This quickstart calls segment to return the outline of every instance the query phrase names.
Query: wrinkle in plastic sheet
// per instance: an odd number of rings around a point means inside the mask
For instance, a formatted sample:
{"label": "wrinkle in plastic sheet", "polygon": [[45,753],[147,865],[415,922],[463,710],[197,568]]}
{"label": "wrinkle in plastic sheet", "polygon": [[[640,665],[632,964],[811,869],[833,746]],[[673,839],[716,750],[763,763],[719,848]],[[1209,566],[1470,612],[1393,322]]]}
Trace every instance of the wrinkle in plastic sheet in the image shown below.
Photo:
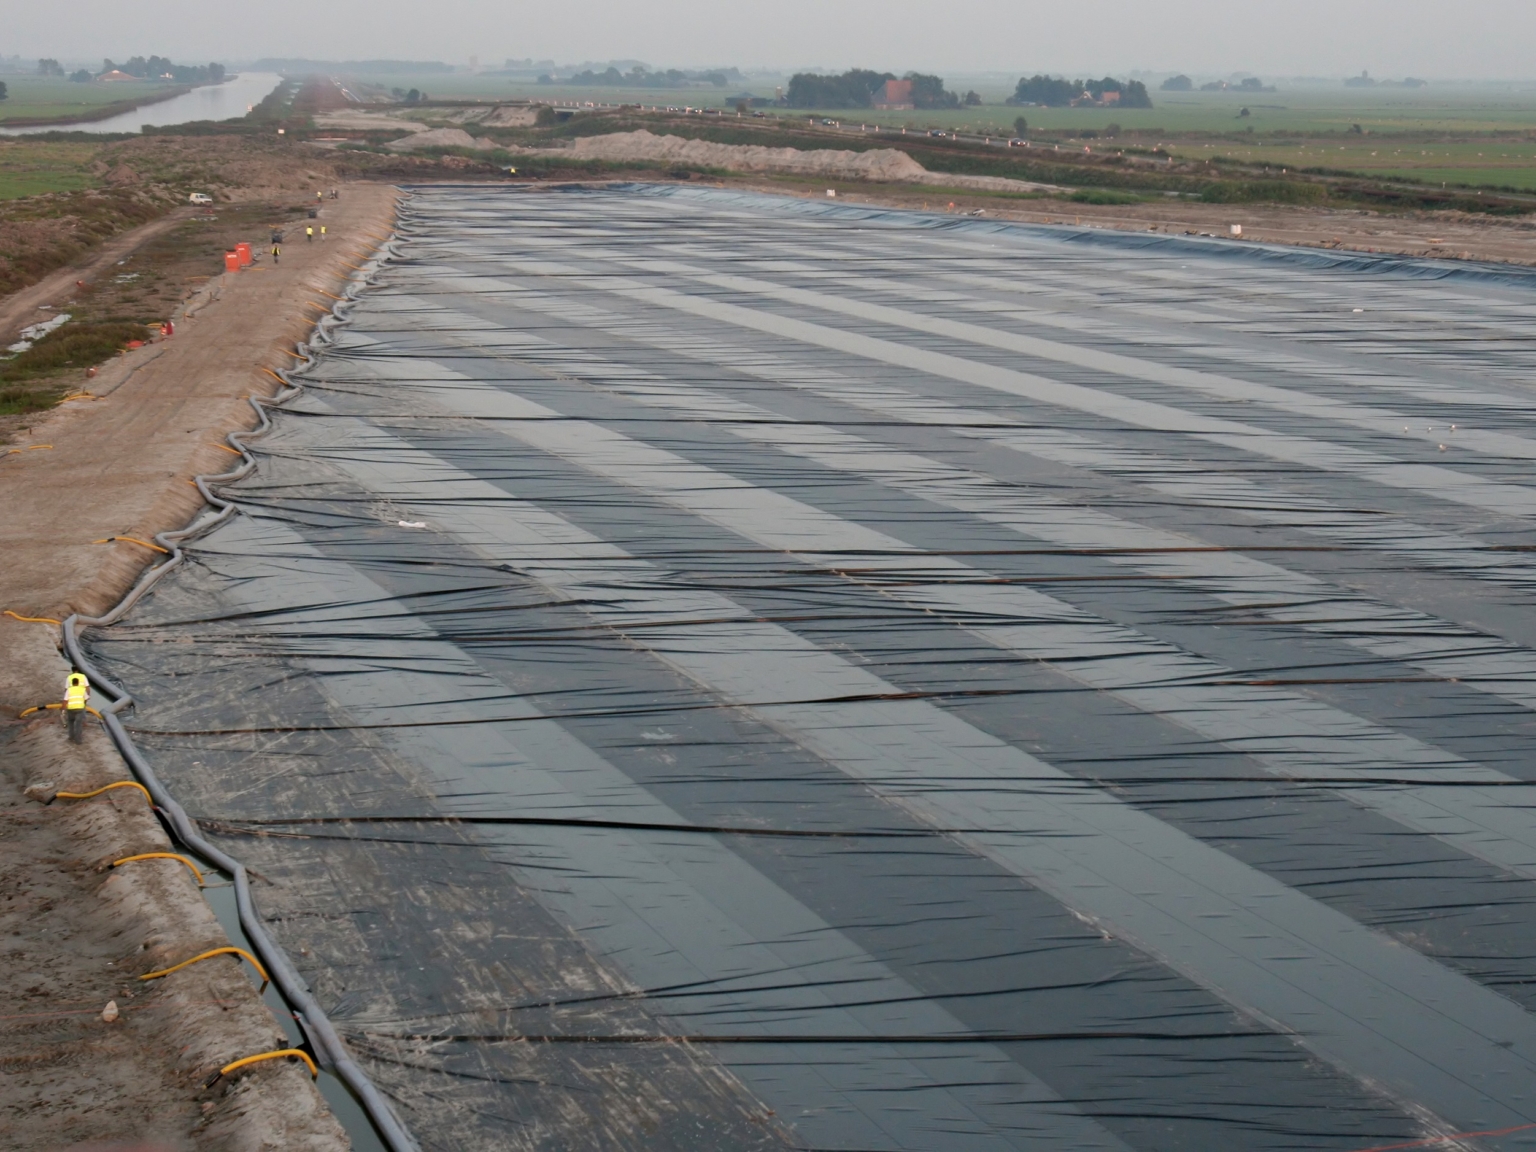
{"label": "wrinkle in plastic sheet", "polygon": [[190,547],[190,562],[91,648],[135,694],[134,736],[193,814],[259,873],[258,904],[353,1048],[426,1148],[1207,1149],[1536,1148],[1535,820],[1530,816],[1536,631],[1530,626],[1533,282],[1521,275],[1051,231],[723,193],[639,188],[536,194],[481,188],[418,189],[404,212],[398,253],[300,378],[307,388],[260,444],[258,474],[229,490],[243,514]]}

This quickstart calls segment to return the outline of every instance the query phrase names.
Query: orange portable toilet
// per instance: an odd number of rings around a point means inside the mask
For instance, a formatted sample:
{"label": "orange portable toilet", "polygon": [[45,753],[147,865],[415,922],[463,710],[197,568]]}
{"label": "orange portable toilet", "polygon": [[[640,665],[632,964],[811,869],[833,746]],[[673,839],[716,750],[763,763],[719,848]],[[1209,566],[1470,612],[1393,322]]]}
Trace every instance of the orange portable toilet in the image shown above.
{"label": "orange portable toilet", "polygon": [[241,265],[239,253],[234,251],[230,251],[225,253],[225,266],[226,272],[239,272]]}
{"label": "orange portable toilet", "polygon": [[241,267],[249,266],[253,261],[252,251],[250,243],[246,242],[239,242],[236,246],[236,252],[239,257],[239,262]]}

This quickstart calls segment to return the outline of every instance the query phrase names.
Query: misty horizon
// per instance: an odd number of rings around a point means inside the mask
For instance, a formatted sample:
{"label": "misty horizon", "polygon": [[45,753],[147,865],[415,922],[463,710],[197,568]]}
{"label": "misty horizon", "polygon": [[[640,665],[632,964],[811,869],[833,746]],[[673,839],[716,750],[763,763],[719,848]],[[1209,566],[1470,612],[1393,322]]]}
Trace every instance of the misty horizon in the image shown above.
{"label": "misty horizon", "polygon": [[12,12],[0,55],[89,61],[154,53],[180,61],[240,63],[270,58],[438,60],[461,68],[474,55],[487,67],[509,58],[594,63],[607,59],[655,61],[658,68],[736,67],[752,75],[841,70],[851,66],[959,75],[1123,75],[1340,79],[1367,71],[1378,78],[1516,82],[1536,77],[1530,53],[1536,21],[1529,4],[1496,0],[1472,7],[1433,0],[1295,0],[1283,17],[1208,0],[1084,0],[1067,11],[980,0],[958,21],[909,0],[828,4],[789,0],[772,9],[731,11],[692,0],[656,0],[644,7],[603,0],[577,8],[543,8],[512,13],[479,0],[439,0],[429,12],[400,0],[345,0],[320,8],[290,0],[237,3],[232,0],[146,0],[130,9],[107,0],[79,0],[66,27],[42,4]]}

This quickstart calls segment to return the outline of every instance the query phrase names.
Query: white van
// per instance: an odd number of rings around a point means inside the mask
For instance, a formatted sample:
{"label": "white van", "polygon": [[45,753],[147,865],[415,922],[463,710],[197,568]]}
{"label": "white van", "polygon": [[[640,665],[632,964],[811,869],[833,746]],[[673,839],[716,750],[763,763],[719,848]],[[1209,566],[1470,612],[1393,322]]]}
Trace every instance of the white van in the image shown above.
{"label": "white van", "polygon": [[194,205],[212,205],[214,202],[212,197],[206,193],[194,192],[189,195],[189,202]]}

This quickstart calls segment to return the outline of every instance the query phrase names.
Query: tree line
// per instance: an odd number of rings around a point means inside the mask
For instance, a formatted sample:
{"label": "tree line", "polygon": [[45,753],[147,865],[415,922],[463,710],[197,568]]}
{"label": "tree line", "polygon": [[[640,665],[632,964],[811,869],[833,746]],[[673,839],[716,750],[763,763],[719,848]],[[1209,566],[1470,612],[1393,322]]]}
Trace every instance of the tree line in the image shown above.
{"label": "tree line", "polygon": [[[899,79],[895,74],[862,69],[852,69],[840,75],[820,75],[812,73],[799,73],[792,76],[785,94],[785,102],[789,107],[810,108],[867,108],[873,105],[875,96],[888,81]],[[962,96],[946,89],[942,77],[912,72],[900,78],[911,82],[911,102],[918,109],[941,109],[980,104],[980,96],[972,91]]]}
{"label": "tree line", "polygon": [[[1119,94],[1108,101],[1122,108],[1151,108],[1153,104],[1144,83],[1136,80],[1122,82],[1114,78],[1075,80],[1039,75],[1020,79],[1008,104],[1062,107],[1088,102],[1105,103],[1106,93]],[[894,73],[852,68],[841,74],[798,73],[791,77],[784,101],[788,106],[800,108],[869,108],[887,81],[899,79]],[[910,72],[900,78],[912,82],[911,101],[917,109],[946,109],[982,103],[978,94],[973,91],[961,96],[946,89],[942,77]]]}
{"label": "tree line", "polygon": [[[705,82],[717,87],[726,87],[733,77],[723,70],[688,72],[675,69],[651,71],[641,66],[636,66],[627,73],[620,72],[616,67],[611,66],[602,72],[588,70],[575,74],[563,82],[570,84],[616,86],[644,88],[680,88],[691,82]],[[554,79],[547,74],[538,77],[538,83],[554,83]],[[731,72],[739,79],[740,74],[733,68]]]}
{"label": "tree line", "polygon": [[[104,59],[100,74],[82,68],[68,75],[69,80],[82,83],[92,81],[99,75],[117,71],[142,79],[159,79],[167,76],[174,82],[180,84],[220,83],[226,78],[226,68],[217,62],[201,66],[176,64],[168,58],[153,55],[149,57],[136,56],[121,64],[116,64],[110,59]],[[38,75],[65,77],[66,71],[57,59],[43,58],[38,61]]]}
{"label": "tree line", "polygon": [[1118,93],[1117,98],[1111,101],[1121,108],[1151,109],[1153,105],[1145,83],[1135,80],[1122,82],[1112,77],[1083,80],[1070,80],[1040,74],[1018,80],[1014,95],[1006,103],[1018,105],[1037,105],[1051,107],[1065,107],[1083,103],[1105,103],[1106,93]]}

